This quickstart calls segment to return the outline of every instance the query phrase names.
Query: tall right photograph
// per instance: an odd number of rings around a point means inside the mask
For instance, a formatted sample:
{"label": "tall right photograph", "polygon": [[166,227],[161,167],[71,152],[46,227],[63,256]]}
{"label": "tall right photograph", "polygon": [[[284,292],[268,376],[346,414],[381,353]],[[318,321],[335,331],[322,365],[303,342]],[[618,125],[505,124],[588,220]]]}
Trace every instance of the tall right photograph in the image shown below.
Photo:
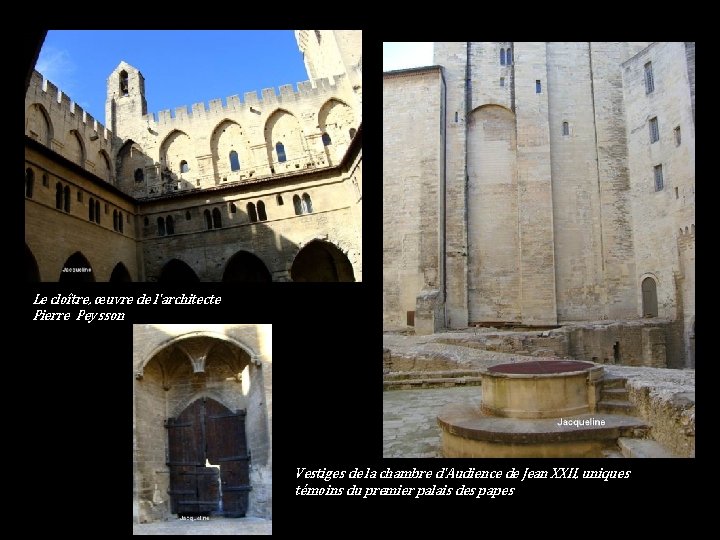
{"label": "tall right photograph", "polygon": [[695,455],[695,42],[384,42],[383,57],[383,457],[508,457],[687,458]]}

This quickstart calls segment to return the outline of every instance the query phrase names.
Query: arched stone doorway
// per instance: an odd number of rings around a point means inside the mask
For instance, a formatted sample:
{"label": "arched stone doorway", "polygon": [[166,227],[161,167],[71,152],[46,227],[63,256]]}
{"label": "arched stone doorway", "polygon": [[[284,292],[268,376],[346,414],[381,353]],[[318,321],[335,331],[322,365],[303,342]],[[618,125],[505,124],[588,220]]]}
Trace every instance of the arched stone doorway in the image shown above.
{"label": "arched stone doorway", "polygon": [[228,262],[225,269],[222,280],[224,282],[271,282],[272,280],[270,273],[264,263],[256,256],[246,251],[238,251]]}
{"label": "arched stone doorway", "polygon": [[119,261],[116,265],[113,270],[109,281],[114,283],[125,282],[133,282],[127,269],[123,263]]}
{"label": "arched stone doorway", "polygon": [[295,257],[290,271],[292,280],[296,282],[355,282],[352,266],[346,255],[332,243],[320,240],[313,240],[303,247]]}
{"label": "arched stone doorway", "polygon": [[[266,384],[261,363],[233,341],[195,333],[175,338],[151,352],[148,361],[136,367],[133,395],[134,440],[133,461],[134,519],[140,523],[165,520],[173,515],[201,514],[213,516],[239,517],[245,515],[268,515],[269,463],[269,433],[265,402],[271,398],[265,393]],[[134,332],[135,348],[156,337],[151,332],[161,332],[163,325],[137,325]]]}
{"label": "arched stone doorway", "polygon": [[200,281],[198,277],[188,264],[180,260],[176,259],[171,259],[163,268],[159,278],[159,282],[164,283],[197,283]]}
{"label": "arched stone doorway", "polygon": [[64,283],[95,282],[95,278],[91,265],[87,259],[80,251],[76,252],[67,259],[63,267],[59,277],[59,282]]}
{"label": "arched stone doorway", "polygon": [[27,245],[25,245],[25,252],[26,274],[26,282],[40,282],[40,277],[39,270],[36,259]]}
{"label": "arched stone doorway", "polygon": [[658,309],[657,296],[656,283],[654,279],[650,277],[646,277],[642,282],[642,299],[643,317],[658,317]]}

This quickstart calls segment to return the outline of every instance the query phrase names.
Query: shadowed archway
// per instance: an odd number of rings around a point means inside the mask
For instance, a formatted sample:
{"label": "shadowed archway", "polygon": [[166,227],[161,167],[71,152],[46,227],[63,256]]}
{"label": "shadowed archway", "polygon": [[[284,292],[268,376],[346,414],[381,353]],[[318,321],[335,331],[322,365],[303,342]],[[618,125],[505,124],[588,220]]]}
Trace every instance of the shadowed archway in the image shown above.
{"label": "shadowed archway", "polygon": [[222,280],[224,282],[272,282],[271,275],[264,263],[256,256],[246,251],[238,251],[228,262],[225,269]]}
{"label": "shadowed archway", "polygon": [[113,283],[126,282],[133,282],[127,269],[123,263],[119,261],[116,265],[113,270],[109,281]]}
{"label": "shadowed archway", "polygon": [[35,258],[31,250],[26,243],[25,248],[26,282],[39,282],[40,280],[39,269]]}
{"label": "shadowed archway", "polygon": [[197,283],[200,281],[198,277],[189,265],[182,261],[177,259],[171,259],[163,268],[158,281],[162,283]]}
{"label": "shadowed archway", "polygon": [[61,271],[59,278],[59,282],[64,283],[95,282],[95,277],[91,265],[87,259],[80,251],[76,252],[67,259]]}
{"label": "shadowed archway", "polygon": [[351,264],[346,255],[332,243],[319,240],[313,240],[301,249],[293,262],[290,273],[293,282],[354,282],[355,278]]}

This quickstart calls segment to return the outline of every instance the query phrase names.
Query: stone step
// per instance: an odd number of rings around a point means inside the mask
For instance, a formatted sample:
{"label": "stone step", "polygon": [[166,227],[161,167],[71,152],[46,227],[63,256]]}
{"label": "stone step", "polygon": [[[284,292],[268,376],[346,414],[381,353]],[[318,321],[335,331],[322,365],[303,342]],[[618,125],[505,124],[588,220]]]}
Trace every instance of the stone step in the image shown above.
{"label": "stone step", "polygon": [[383,381],[383,390],[401,390],[419,388],[435,388],[461,386],[480,386],[482,379],[479,377],[470,377],[444,378],[434,378],[412,379],[389,381]]}
{"label": "stone step", "polygon": [[618,377],[606,376],[602,379],[603,389],[621,388],[625,388],[627,380],[626,378]]}
{"label": "stone step", "polygon": [[614,401],[628,401],[628,391],[624,388],[603,388],[601,391],[601,399],[605,400]]}
{"label": "stone step", "polygon": [[678,457],[670,452],[663,446],[657,442],[651,439],[640,439],[620,437],[618,440],[618,444],[623,456],[627,458],[671,458]]}
{"label": "stone step", "polygon": [[416,371],[394,372],[385,373],[383,377],[384,381],[395,381],[411,379],[446,378],[475,377],[480,377],[482,370],[443,370],[441,371],[434,371],[422,372]]}
{"label": "stone step", "polygon": [[607,449],[602,452],[604,458],[624,458],[625,456],[621,453],[619,449],[615,448],[611,449]]}
{"label": "stone step", "polygon": [[633,415],[635,414],[635,410],[632,404],[627,401],[611,400],[602,400],[598,402],[597,407],[598,411],[611,414],[620,414]]}

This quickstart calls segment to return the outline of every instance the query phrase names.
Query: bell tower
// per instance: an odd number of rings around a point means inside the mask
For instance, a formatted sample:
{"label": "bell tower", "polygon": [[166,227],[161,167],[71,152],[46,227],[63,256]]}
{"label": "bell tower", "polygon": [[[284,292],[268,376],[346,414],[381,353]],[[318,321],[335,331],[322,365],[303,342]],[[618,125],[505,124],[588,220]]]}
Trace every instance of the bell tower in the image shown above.
{"label": "bell tower", "polygon": [[133,126],[137,124],[143,116],[147,114],[147,105],[145,95],[144,77],[138,70],[122,60],[107,79],[106,120],[106,125],[115,135],[124,139],[130,137],[133,130]]}

